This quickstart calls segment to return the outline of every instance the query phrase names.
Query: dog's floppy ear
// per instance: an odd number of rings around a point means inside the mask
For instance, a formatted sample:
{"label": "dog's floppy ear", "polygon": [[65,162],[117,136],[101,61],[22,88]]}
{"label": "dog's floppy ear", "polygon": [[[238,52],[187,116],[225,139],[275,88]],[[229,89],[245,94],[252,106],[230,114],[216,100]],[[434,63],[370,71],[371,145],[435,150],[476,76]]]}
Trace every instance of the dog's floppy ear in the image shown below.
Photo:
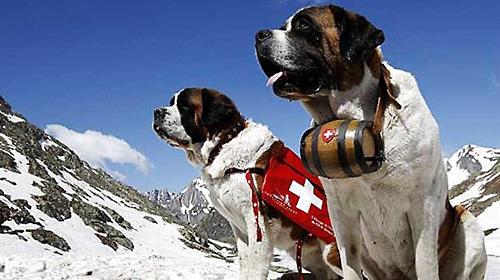
{"label": "dog's floppy ear", "polygon": [[340,54],[350,62],[357,62],[370,52],[383,43],[385,39],[384,33],[371,24],[365,17],[348,11],[340,7],[329,5],[330,9],[334,16],[335,22],[339,34]]}
{"label": "dog's floppy ear", "polygon": [[202,89],[202,99],[203,109],[201,117],[202,126],[207,130],[210,137],[224,130],[239,124],[243,121],[243,118],[234,104],[228,97],[214,90],[208,89]]}

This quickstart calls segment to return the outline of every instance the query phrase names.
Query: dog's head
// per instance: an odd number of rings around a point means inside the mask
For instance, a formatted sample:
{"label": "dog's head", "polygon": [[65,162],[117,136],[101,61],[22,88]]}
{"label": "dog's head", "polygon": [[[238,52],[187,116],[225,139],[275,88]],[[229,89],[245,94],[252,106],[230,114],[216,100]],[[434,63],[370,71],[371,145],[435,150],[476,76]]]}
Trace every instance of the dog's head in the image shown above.
{"label": "dog's head", "polygon": [[375,49],[384,42],[384,33],[375,27],[362,16],[348,11],[340,7],[329,5],[327,6],[311,7],[300,10],[287,20],[281,28],[276,30],[262,30],[256,33],[256,51],[258,60],[264,72],[269,78],[268,84],[273,84],[273,89],[276,95],[289,99],[303,99],[332,90],[347,90],[360,83],[363,77],[365,63],[369,66],[377,64],[375,68],[379,66],[381,58]]}
{"label": "dog's head", "polygon": [[169,106],[156,109],[154,112],[154,117],[153,128],[157,135],[172,146],[184,149],[188,153],[188,157],[190,161],[197,164],[201,163],[199,157],[200,150],[204,143],[209,140],[213,140],[222,133],[231,132],[236,126],[240,127],[244,123],[244,119],[232,101],[225,95],[215,90],[203,88],[186,88],[177,93],[171,98]]}

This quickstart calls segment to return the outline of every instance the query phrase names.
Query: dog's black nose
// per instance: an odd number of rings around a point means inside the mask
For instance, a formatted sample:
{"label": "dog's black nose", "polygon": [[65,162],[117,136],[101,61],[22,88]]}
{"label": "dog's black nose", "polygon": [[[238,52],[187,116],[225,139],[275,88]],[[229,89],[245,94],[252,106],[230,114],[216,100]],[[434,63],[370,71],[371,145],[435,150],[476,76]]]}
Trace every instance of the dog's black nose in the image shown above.
{"label": "dog's black nose", "polygon": [[165,110],[161,109],[155,109],[154,112],[154,117],[155,121],[157,119],[162,119],[165,115]]}
{"label": "dog's black nose", "polygon": [[267,30],[261,30],[256,33],[255,37],[257,42],[262,42],[266,40],[272,36],[272,32],[271,31],[266,29]]}

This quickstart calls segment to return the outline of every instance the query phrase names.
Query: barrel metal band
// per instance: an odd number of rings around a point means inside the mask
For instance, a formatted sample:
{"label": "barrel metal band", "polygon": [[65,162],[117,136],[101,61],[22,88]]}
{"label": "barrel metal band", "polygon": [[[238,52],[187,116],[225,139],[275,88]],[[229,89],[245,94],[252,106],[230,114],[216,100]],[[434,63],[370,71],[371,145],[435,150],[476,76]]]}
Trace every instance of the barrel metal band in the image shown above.
{"label": "barrel metal band", "polygon": [[366,159],[363,152],[363,148],[361,143],[363,135],[363,132],[365,129],[370,123],[371,122],[364,121],[360,121],[355,133],[355,140],[354,144],[355,146],[355,156],[357,161],[361,168],[364,173],[369,173],[373,171],[373,167],[377,166],[375,160],[370,167],[366,163]]}
{"label": "barrel metal band", "polygon": [[321,131],[322,130],[318,127],[313,131],[312,140],[312,144],[311,148],[312,152],[312,157],[314,166],[319,173],[320,176],[324,177],[328,177],[322,167],[321,164],[318,151],[318,144],[319,146],[318,138]]}
{"label": "barrel metal band", "polygon": [[302,136],[301,140],[300,151],[301,159],[304,166],[312,173],[316,173],[310,165],[310,163],[308,159],[305,151],[306,147],[306,140],[307,136],[313,128],[309,128]]}
{"label": "barrel metal band", "polygon": [[338,149],[337,149],[339,161],[342,168],[345,173],[350,177],[356,177],[356,176],[351,169],[348,163],[347,158],[345,147],[345,136],[347,128],[349,124],[350,120],[345,120],[340,126],[338,130]]}

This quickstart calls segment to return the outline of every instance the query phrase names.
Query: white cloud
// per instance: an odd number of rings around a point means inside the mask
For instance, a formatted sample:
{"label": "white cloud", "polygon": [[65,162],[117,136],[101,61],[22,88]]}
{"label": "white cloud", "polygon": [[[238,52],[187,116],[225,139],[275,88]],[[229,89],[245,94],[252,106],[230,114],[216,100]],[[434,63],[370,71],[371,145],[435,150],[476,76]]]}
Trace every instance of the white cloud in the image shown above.
{"label": "white cloud", "polygon": [[117,171],[113,170],[107,170],[107,173],[117,180],[124,182],[125,181],[127,177],[123,174]]}
{"label": "white cloud", "polygon": [[107,135],[97,131],[87,130],[83,133],[77,132],[57,124],[50,124],[45,128],[45,132],[51,135],[69,147],[80,157],[94,167],[100,167],[107,170],[111,175],[120,180],[124,180],[125,176],[117,171],[109,170],[106,163],[109,162],[123,164],[130,164],[134,166],[141,172],[146,175],[153,166],[147,157],[132,147],[124,140],[111,135]]}

